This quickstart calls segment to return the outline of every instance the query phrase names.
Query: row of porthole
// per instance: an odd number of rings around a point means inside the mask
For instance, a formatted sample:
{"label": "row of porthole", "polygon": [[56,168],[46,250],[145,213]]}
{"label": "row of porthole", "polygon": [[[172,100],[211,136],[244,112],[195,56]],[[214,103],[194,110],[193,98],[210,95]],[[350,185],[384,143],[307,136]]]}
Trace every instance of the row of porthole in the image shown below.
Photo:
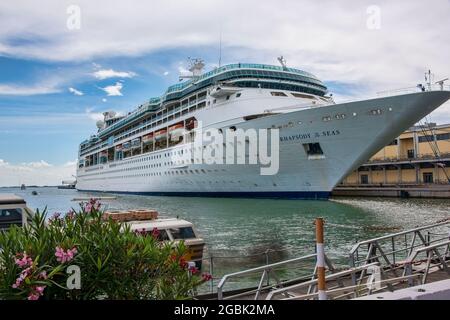
{"label": "row of porthole", "polygon": [[[172,173],[170,172],[175,172],[175,174],[187,174],[189,173],[193,174],[197,174],[211,172],[219,172],[219,169],[213,169],[215,170],[207,169],[208,170],[202,169],[195,169],[193,170],[189,170],[190,172],[187,170],[184,170],[184,173],[183,172],[183,170],[178,171],[167,171],[163,174],[167,175],[167,172]],[[80,175],[80,177],[92,176],[108,174],[124,171],[135,170],[143,170],[148,169],[151,167],[149,166],[142,166],[144,167],[127,168],[129,169],[121,170],[110,171],[86,175]],[[146,175],[154,175],[154,173],[150,173]],[[225,172],[226,170],[224,169],[220,169]],[[134,176],[135,175],[131,175],[130,177]],[[98,179],[102,179],[104,178],[100,178]],[[161,166],[161,164],[158,165]],[[136,174],[139,175],[141,174]]]}

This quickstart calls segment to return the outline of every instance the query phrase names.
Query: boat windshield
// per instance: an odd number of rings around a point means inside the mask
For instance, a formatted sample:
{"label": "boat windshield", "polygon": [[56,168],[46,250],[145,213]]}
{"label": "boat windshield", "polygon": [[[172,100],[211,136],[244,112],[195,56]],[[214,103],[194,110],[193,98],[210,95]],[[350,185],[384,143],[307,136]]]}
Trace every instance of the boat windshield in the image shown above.
{"label": "boat windshield", "polygon": [[19,209],[0,209],[0,230],[5,229],[11,226],[12,225],[21,225],[22,223],[22,210],[18,208]]}
{"label": "boat windshield", "polygon": [[196,238],[195,234],[192,227],[182,227],[178,228],[173,228],[169,229],[174,239],[189,239]]}

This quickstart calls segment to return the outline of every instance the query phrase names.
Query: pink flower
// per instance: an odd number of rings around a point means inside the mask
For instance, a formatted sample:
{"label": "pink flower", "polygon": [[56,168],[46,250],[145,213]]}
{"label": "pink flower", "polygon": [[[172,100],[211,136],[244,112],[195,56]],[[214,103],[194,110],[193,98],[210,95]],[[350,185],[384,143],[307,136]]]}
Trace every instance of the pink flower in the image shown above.
{"label": "pink flower", "polygon": [[86,204],[85,208],[85,212],[89,212],[90,213],[94,210],[98,211],[100,209],[101,205],[101,204],[97,199],[91,198],[89,202]]}
{"label": "pink flower", "polygon": [[16,282],[11,287],[15,289],[20,287],[25,279],[31,274],[32,268],[30,267],[28,267],[21,272],[19,276],[16,280]]}
{"label": "pink flower", "polygon": [[182,256],[179,260],[179,265],[182,269],[186,269],[188,265],[188,264],[184,258]]}
{"label": "pink flower", "polygon": [[91,212],[93,207],[92,206],[90,203],[88,203],[85,208],[86,213],[87,212]]}
{"label": "pink flower", "polygon": [[46,271],[41,271],[43,272],[40,272],[38,277],[41,279],[46,280],[48,277]]}
{"label": "pink flower", "polygon": [[194,275],[199,273],[199,269],[195,266],[191,266],[190,268],[189,266],[189,271]]}
{"label": "pink flower", "polygon": [[151,234],[154,239],[158,239],[159,235],[160,235],[160,231],[155,227],[155,229],[154,227]]}
{"label": "pink flower", "polygon": [[38,300],[40,296],[40,294],[39,293],[31,292],[30,292],[27,299],[30,300]]}
{"label": "pink flower", "polygon": [[34,287],[33,287],[28,296],[28,300],[37,300],[42,296],[44,291],[46,287],[47,286],[36,286]]}
{"label": "pink flower", "polygon": [[202,276],[202,280],[205,281],[209,281],[213,278],[212,277],[211,275],[207,273],[203,273]]}
{"label": "pink flower", "polygon": [[69,249],[66,251],[60,247],[58,245],[55,250],[55,256],[57,257],[57,261],[61,263],[69,262],[69,261],[73,260],[74,256],[77,252],[76,246],[71,249]]}
{"label": "pink flower", "polygon": [[71,220],[75,217],[75,212],[72,210],[70,210],[70,211],[66,213],[66,217]]}
{"label": "pink flower", "polygon": [[15,262],[17,266],[18,266],[21,268],[25,268],[30,266],[33,264],[33,260],[24,252],[25,253],[20,253],[16,254]]}
{"label": "pink flower", "polygon": [[41,295],[43,295],[44,289],[45,291],[46,286],[37,286],[35,289],[35,291]]}

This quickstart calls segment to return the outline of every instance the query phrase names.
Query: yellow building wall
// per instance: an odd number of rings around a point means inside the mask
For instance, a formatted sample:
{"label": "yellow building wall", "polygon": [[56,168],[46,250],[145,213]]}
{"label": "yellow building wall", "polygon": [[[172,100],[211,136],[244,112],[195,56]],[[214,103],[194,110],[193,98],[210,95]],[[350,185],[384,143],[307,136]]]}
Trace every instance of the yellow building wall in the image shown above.
{"label": "yellow building wall", "polygon": [[383,148],[384,149],[385,159],[397,159],[398,157],[398,146],[396,145],[385,146],[387,147]]}
{"label": "yellow building wall", "polygon": [[[386,182],[387,184],[412,183],[416,183],[416,169],[402,169],[400,180],[398,170],[386,170],[386,179],[383,170],[372,170],[372,175],[369,171],[353,172],[343,180],[343,184],[360,184],[361,180],[361,175],[366,174],[369,176],[369,181],[373,184],[378,184]],[[371,159],[372,161],[393,160],[398,160],[398,154],[403,159],[407,158],[408,154],[408,150],[414,150],[414,137],[419,137],[425,135],[421,131],[412,132],[408,131],[403,133],[398,137],[399,141],[399,145],[388,145],[377,152]],[[423,173],[428,172],[432,172],[435,183],[448,183],[447,176],[450,176],[450,168],[446,168],[444,173],[444,168],[421,168],[418,173],[419,183],[423,183]],[[417,142],[417,153],[419,157],[434,156],[433,150],[429,142]],[[450,140],[440,140],[431,143],[436,143],[441,155],[450,154]],[[448,127],[440,129],[433,129],[434,134],[450,133],[450,123]],[[433,134],[428,128],[424,131],[427,136]]]}
{"label": "yellow building wall", "polygon": [[[435,142],[431,142],[431,146],[430,143],[425,142],[421,142],[417,144],[420,146],[418,147],[419,151],[419,157],[428,156],[434,156],[434,151],[433,153],[432,145],[433,147],[437,146]],[[437,144],[438,149],[441,154],[446,153],[450,153],[450,141],[444,140],[439,140],[438,139]]]}
{"label": "yellow building wall", "polygon": [[402,139],[401,137],[399,145],[400,149],[400,158],[403,159],[408,157],[408,150],[414,150],[414,145],[413,138]]}
{"label": "yellow building wall", "polygon": [[402,179],[401,183],[416,183],[416,170],[414,169],[402,169]]}

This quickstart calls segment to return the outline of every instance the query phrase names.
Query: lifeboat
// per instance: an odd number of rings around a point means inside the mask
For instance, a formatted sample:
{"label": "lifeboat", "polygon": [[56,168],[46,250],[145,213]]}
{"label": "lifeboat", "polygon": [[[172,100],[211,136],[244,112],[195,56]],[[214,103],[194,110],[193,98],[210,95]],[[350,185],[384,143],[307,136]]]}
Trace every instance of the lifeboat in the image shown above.
{"label": "lifeboat", "polygon": [[151,134],[144,135],[142,138],[142,141],[144,144],[149,143],[153,141],[153,133],[149,133]]}
{"label": "lifeboat", "polygon": [[120,145],[115,146],[115,151],[122,151],[123,147],[122,149],[122,144],[118,144]]}
{"label": "lifeboat", "polygon": [[123,143],[122,147],[123,149],[121,150],[126,151],[130,149],[131,149],[131,141],[130,141]]}
{"label": "lifeboat", "polygon": [[241,88],[228,85],[221,84],[213,87],[210,92],[210,95],[216,98],[233,94],[239,91],[241,91]]}
{"label": "lifeboat", "polygon": [[162,129],[160,130],[155,132],[154,135],[154,139],[157,140],[161,140],[166,138],[167,134],[167,129]]}
{"label": "lifeboat", "polygon": [[182,136],[184,133],[184,127],[183,123],[179,123],[174,125],[170,127],[169,128],[169,133],[171,136],[171,138],[176,138]]}
{"label": "lifeboat", "polygon": [[139,138],[135,138],[137,139],[133,139],[131,142],[132,149],[133,148],[140,148],[141,144],[141,139]]}

